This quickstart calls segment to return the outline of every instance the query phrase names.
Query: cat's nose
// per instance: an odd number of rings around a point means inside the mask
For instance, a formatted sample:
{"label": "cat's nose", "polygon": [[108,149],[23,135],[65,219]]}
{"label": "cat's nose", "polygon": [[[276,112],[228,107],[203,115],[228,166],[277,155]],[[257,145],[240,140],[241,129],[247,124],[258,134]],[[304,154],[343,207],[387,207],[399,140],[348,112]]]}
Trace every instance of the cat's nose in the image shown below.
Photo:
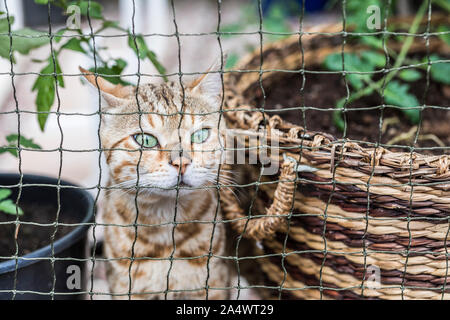
{"label": "cat's nose", "polygon": [[[185,157],[179,157],[175,159],[170,161],[170,164],[176,168],[178,172],[181,172],[182,176],[185,172],[187,167],[191,162],[191,160]],[[181,166],[181,170],[180,168]]]}

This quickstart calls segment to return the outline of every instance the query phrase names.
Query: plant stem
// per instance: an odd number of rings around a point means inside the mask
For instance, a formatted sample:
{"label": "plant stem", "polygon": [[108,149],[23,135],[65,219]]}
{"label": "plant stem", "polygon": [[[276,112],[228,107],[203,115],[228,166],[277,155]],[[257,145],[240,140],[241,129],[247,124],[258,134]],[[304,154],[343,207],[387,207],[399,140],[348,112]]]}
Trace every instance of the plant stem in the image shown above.
{"label": "plant stem", "polygon": [[[405,58],[414,40],[414,36],[409,36],[403,44],[397,59],[392,69],[397,69],[388,74],[386,78],[386,82],[389,82],[398,73],[398,69],[402,65]],[[410,28],[408,31],[409,34],[415,34],[417,31],[421,21],[426,11],[427,7],[427,3],[425,0],[420,7]],[[381,86],[384,80],[380,80],[376,83]]]}
{"label": "plant stem", "polygon": [[[394,70],[387,75],[385,79],[381,79],[376,82],[372,82],[371,79],[367,87],[362,90],[355,92],[349,96],[345,104],[345,98],[341,99],[336,105],[337,110],[335,110],[334,115],[336,121],[338,117],[342,120],[342,109],[344,105],[352,102],[365,96],[372,94],[374,90],[380,93],[383,83],[387,83],[395,77],[399,71],[398,69],[403,63],[412,44],[414,40],[414,36],[409,36],[403,44],[393,67]],[[415,34],[419,27],[421,21],[426,11],[427,7],[427,2],[423,2],[418,11],[408,32],[410,34]],[[342,125],[338,125],[338,128],[342,130]]]}

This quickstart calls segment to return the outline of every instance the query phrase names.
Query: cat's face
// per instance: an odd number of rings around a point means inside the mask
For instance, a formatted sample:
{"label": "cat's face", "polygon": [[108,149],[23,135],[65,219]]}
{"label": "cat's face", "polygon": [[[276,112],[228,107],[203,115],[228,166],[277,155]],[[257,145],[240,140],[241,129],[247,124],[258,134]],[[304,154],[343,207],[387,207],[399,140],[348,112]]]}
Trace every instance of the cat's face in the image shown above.
{"label": "cat's face", "polygon": [[220,119],[220,111],[222,88],[222,82],[219,72],[203,76],[184,86],[184,94],[178,82],[155,85],[150,84],[142,85],[138,88],[114,86],[99,77],[85,76],[89,81],[100,88],[104,99],[102,109],[107,114],[103,116],[100,131],[102,144],[114,186],[127,189],[129,193],[135,194],[134,187],[139,186],[139,194],[150,199],[164,196],[173,197],[177,195],[181,197],[216,184],[219,165],[224,153],[224,119]]}

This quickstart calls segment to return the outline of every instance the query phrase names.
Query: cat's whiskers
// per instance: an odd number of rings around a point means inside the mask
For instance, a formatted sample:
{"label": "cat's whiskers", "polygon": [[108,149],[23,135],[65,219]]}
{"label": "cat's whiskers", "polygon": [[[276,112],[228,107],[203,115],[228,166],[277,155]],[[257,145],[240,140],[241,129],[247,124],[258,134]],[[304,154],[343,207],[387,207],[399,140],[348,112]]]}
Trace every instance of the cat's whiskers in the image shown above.
{"label": "cat's whiskers", "polygon": [[138,183],[138,179],[136,178],[131,179],[109,186],[108,189],[111,195],[113,194],[115,195],[119,192],[120,192],[119,196],[120,195],[128,194],[139,189],[140,193],[143,189],[144,190],[149,188],[146,188],[153,185],[147,181],[149,180],[148,174],[142,174],[139,178],[139,185]]}
{"label": "cat's whiskers", "polygon": [[[237,182],[231,178],[230,178],[226,176],[222,176],[221,174],[217,175],[217,173],[214,173],[210,172],[207,177],[207,180],[222,189],[226,189],[230,191],[234,196],[240,204],[240,200],[236,192],[242,191],[238,189],[234,189],[232,185],[235,185]],[[218,177],[224,179],[224,181],[228,184],[224,184],[218,181]],[[211,192],[215,189],[210,188]]]}
{"label": "cat's whiskers", "polygon": [[220,173],[218,174],[214,172],[211,172],[207,174],[208,179],[209,178],[213,178],[217,180],[217,179],[231,185],[236,184],[236,180],[233,178],[227,175],[222,174]]}
{"label": "cat's whiskers", "polygon": [[110,195],[116,195],[119,191],[120,193],[120,195],[125,195],[123,194],[129,193],[130,189],[132,189],[135,187],[137,179],[133,178],[134,179],[127,180],[120,183],[115,184],[108,187],[107,189]]}

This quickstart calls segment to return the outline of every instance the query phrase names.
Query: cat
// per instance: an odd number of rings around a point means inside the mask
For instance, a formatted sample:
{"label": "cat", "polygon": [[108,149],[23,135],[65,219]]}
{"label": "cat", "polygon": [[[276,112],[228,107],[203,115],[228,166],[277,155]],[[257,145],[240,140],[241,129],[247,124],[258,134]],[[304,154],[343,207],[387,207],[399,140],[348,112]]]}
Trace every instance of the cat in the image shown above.
{"label": "cat", "polygon": [[208,72],[221,69],[218,62],[209,71],[183,86],[179,81],[131,86],[116,85],[80,67],[85,79],[102,95],[100,135],[101,142],[109,169],[109,181],[105,197],[105,210],[103,215],[105,224],[104,241],[104,254],[108,260],[107,277],[113,299],[229,299],[230,271],[225,257],[226,247],[226,232],[218,205],[217,178],[223,174],[218,174],[226,127],[224,119],[220,119],[223,86],[220,72]]}

